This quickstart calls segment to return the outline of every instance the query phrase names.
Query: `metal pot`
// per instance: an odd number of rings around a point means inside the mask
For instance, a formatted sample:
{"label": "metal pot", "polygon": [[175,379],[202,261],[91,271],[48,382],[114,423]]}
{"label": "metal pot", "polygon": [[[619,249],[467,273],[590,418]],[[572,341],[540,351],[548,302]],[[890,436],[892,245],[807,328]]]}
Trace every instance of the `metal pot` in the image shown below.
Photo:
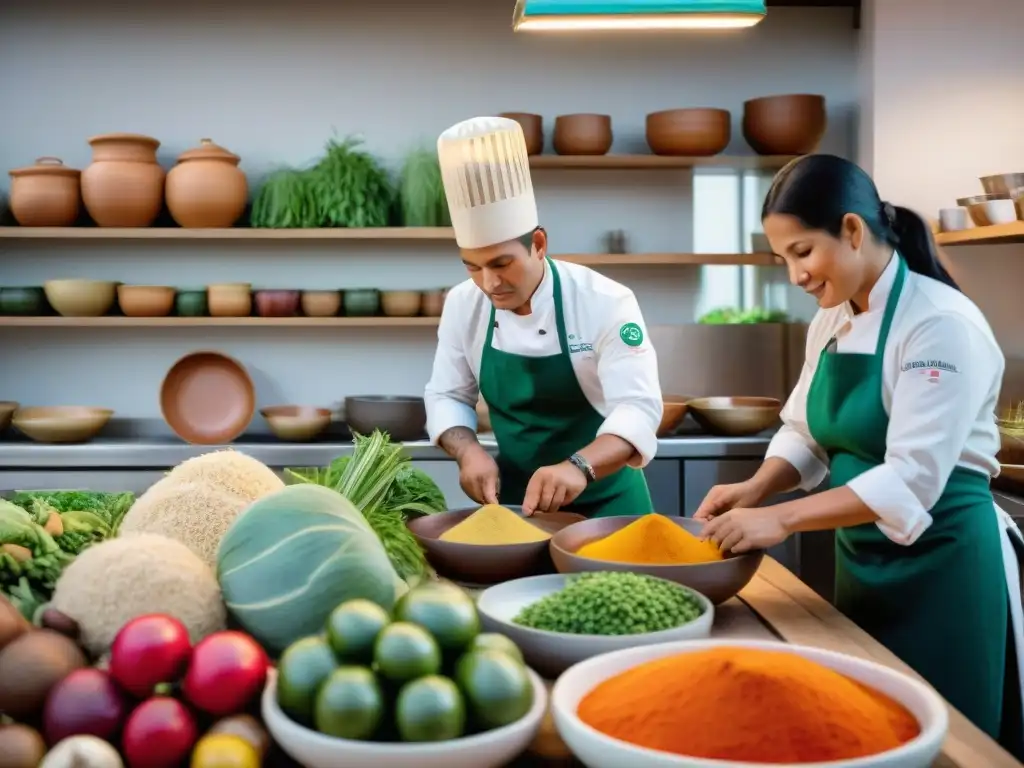
{"label": "metal pot", "polygon": [[387,432],[393,441],[403,442],[423,439],[426,431],[426,413],[424,399],[420,397],[404,396],[350,396],[345,398],[344,409],[346,422],[352,431],[364,435],[369,435],[376,429]]}

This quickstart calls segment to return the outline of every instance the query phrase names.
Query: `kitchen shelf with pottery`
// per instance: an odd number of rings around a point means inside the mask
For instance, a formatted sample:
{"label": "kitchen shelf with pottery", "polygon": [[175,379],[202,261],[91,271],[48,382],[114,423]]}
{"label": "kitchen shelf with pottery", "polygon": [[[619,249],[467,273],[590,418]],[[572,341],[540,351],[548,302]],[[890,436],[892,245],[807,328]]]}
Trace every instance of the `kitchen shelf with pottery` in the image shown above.
{"label": "kitchen shelf with pottery", "polygon": [[982,193],[958,199],[956,207],[940,209],[939,217],[934,226],[937,244],[943,246],[1024,243],[1024,171],[979,177]]}

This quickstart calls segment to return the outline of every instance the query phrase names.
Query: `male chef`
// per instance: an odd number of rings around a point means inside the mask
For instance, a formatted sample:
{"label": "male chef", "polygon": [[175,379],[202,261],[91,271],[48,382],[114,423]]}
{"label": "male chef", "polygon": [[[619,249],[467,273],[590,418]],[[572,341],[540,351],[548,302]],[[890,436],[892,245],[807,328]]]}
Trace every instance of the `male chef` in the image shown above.
{"label": "male chef", "polygon": [[[481,116],[454,125],[438,137],[438,155],[456,239],[469,279],[449,291],[441,318],[432,375],[425,391],[429,436],[459,463],[461,488],[479,504],[522,505],[526,515],[563,509],[589,516],[636,515],[654,511],[642,468],[654,458],[663,406],[656,357],[633,291],[585,267],[548,258],[548,236],[539,223],[524,135],[517,121]],[[477,442],[475,407],[479,396],[487,404],[498,449],[497,461]]]}

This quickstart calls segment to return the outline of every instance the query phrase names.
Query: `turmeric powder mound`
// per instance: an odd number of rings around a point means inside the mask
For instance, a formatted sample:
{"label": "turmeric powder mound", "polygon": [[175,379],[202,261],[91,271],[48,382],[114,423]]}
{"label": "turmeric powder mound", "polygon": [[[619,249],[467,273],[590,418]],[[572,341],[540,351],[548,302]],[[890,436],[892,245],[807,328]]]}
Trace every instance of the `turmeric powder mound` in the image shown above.
{"label": "turmeric powder mound", "polygon": [[701,540],[664,516],[655,514],[644,516],[611,535],[585,545],[575,553],[579,556],[611,562],[634,564],[654,564],[661,565],[705,563],[722,560],[724,555],[713,542]]}
{"label": "turmeric powder mound", "polygon": [[608,736],[646,748],[698,758],[769,764],[803,764],[865,757],[895,749],[918,735],[921,728],[911,713],[894,700],[820,664],[792,653],[736,647],[726,647],[656,659],[600,683],[580,702],[577,713],[582,721]]}
{"label": "turmeric powder mound", "polygon": [[551,534],[535,526],[506,507],[490,504],[482,507],[465,519],[441,535],[439,539],[447,542],[478,545],[503,545],[542,542],[551,538]]}

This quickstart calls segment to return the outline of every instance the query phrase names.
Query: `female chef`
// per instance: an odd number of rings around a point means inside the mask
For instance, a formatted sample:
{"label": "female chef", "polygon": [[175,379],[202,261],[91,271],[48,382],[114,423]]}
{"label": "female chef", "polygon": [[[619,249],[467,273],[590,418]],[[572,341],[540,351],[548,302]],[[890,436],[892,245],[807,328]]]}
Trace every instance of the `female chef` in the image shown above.
{"label": "female chef", "polygon": [[[911,666],[981,729],[1021,755],[1021,679],[1017,665],[1022,634],[1019,568],[1013,542],[1021,540],[1011,520],[995,506],[988,484],[1000,467],[995,458],[1000,442],[994,418],[1005,360],[982,313],[959,289],[938,259],[929,229],[914,212],[882,202],[870,177],[855,164],[832,155],[811,155],[793,161],[776,176],[762,209],[763,229],[775,252],[785,260],[791,281],[816,298],[820,308],[809,327],[804,370],[782,413],[783,427],[771,441],[764,463],[749,481],[713,488],[694,516],[707,521],[702,533],[733,553],[776,545],[795,532],[836,529],[836,606]],[[810,491],[829,474],[829,490],[775,506],[758,507],[767,497],[798,487]]]}
{"label": "female chef", "polygon": [[[522,504],[526,515],[565,508],[587,515],[642,514],[654,511],[642,469],[658,449],[656,434],[663,408],[655,353],[632,291],[582,266],[547,259],[547,235],[539,225],[524,136],[518,122],[487,116],[462,122],[445,131],[438,140],[439,159],[456,240],[470,278],[450,291],[444,305],[432,375],[425,392],[429,436],[459,463],[461,487],[478,503]],[[475,406],[479,395],[486,401],[499,451],[497,463],[477,442]]]}

